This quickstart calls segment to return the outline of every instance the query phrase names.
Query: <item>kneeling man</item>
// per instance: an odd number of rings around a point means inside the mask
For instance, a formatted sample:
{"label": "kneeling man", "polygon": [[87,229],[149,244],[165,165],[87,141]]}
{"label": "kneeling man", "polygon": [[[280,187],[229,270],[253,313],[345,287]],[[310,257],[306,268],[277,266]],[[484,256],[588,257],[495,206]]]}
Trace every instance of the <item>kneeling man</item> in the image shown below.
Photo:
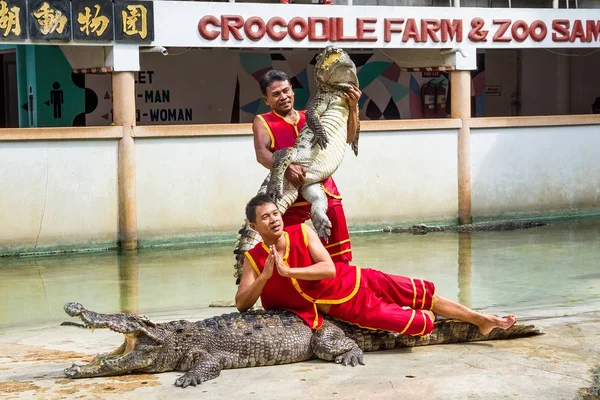
{"label": "kneeling man", "polygon": [[260,297],[264,309],[285,309],[298,315],[313,329],[318,329],[323,321],[323,313],[352,324],[367,328],[396,332],[402,334],[423,336],[433,331],[435,314],[468,322],[478,326],[481,333],[485,335],[495,328],[507,329],[517,321],[513,314],[503,318],[476,312],[458,303],[436,294],[434,282],[389,274],[373,269],[355,267],[342,262],[334,262],[314,231],[304,224],[284,227],[281,215],[269,195],[257,195],[246,205],[246,216],[252,228],[258,231],[263,241],[245,254],[241,280],[235,298],[236,306],[239,311],[245,311],[251,308]]}

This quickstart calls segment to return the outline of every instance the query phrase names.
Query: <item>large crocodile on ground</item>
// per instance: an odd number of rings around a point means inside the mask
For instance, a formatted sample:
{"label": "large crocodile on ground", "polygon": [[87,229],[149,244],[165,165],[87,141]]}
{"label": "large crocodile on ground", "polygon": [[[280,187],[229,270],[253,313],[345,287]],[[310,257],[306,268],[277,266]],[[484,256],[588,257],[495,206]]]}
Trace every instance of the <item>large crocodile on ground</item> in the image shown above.
{"label": "large crocodile on ground", "polygon": [[430,226],[423,224],[415,225],[408,227],[390,227],[383,229],[383,232],[400,233],[411,233],[415,235],[423,235],[432,232],[447,232],[451,231],[458,232],[496,231],[505,231],[521,229],[528,229],[547,225],[546,223],[534,221],[492,221],[488,222],[484,222],[459,225],[435,226]]}
{"label": "large crocodile on ground", "polygon": [[326,317],[322,327],[313,331],[296,314],[279,310],[260,310],[241,313],[236,312],[193,322],[184,320],[156,323],[142,315],[120,313],[114,314],[102,314],[87,310],[79,303],[70,302],[64,305],[65,312],[72,317],[79,317],[84,324],[66,322],[62,324],[82,326],[95,329],[106,328],[125,335],[125,342],[113,352],[99,355],[86,365],[73,365],[64,371],[69,378],[83,378],[120,375],[133,372],[148,373],[175,371],[186,372],[176,380],[174,385],[182,387],[193,386],[217,377],[222,369],[252,367],[294,363],[316,358],[354,366],[363,363],[363,352],[428,345],[487,340],[511,339],[541,334],[541,330],[531,325],[514,325],[507,330],[495,329],[483,336],[475,325],[455,320],[443,319],[436,321],[433,332],[423,337],[402,335],[388,332],[364,329]]}
{"label": "large crocodile on ground", "polygon": [[[348,54],[342,49],[335,46],[329,46],[316,57],[314,74],[317,85],[317,92],[310,102],[306,112],[306,123],[300,132],[293,147],[285,148],[273,153],[273,168],[259,189],[258,193],[268,193],[275,201],[280,212],[284,213],[297,198],[299,192],[311,205],[311,220],[319,236],[327,240],[330,234],[331,223],[326,213],[328,203],[322,182],[336,171],[343,159],[348,141],[348,125],[349,105],[344,95],[349,87],[359,87],[355,65]],[[235,274],[238,284],[241,277],[244,253],[261,241],[260,235],[249,226],[249,222],[245,221],[244,226],[238,231],[240,235],[234,252],[236,255]],[[284,177],[285,170],[291,163],[303,166],[306,170],[305,183],[299,190],[287,184]],[[351,142],[352,151],[358,156],[359,125]]]}

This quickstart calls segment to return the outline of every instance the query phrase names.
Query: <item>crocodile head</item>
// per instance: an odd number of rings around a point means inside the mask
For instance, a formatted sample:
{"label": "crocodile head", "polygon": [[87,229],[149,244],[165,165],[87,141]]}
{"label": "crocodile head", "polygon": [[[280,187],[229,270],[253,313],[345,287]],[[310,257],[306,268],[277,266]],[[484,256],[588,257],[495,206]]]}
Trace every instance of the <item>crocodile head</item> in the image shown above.
{"label": "crocodile head", "polygon": [[80,365],[74,364],[63,372],[70,378],[82,378],[125,374],[131,372],[154,372],[165,369],[166,364],[174,364],[178,356],[168,344],[175,331],[169,324],[156,324],[147,317],[139,315],[121,313],[115,314],[102,314],[87,310],[79,303],[69,302],[64,307],[65,312],[72,317],[78,317],[84,324],[66,322],[61,325],[73,325],[93,329],[109,329],[125,336],[125,341],[120,347],[110,353],[98,355],[88,364]]}
{"label": "crocodile head", "polygon": [[356,67],[347,52],[340,48],[332,45],[327,47],[316,57],[316,61],[314,74],[316,80],[319,85],[332,86],[342,89],[346,89],[352,86],[358,87],[359,83],[356,73]]}

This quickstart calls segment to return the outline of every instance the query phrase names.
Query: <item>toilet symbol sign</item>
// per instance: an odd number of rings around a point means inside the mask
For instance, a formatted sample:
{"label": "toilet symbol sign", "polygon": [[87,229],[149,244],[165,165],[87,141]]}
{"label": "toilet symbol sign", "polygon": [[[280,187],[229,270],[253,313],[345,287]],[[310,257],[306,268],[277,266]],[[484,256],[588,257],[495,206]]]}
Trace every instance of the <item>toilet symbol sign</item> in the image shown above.
{"label": "toilet symbol sign", "polygon": [[53,106],[53,115],[54,119],[62,119],[62,105],[64,102],[64,97],[63,90],[60,89],[60,83],[55,81],[52,85],[52,89],[50,92],[50,100],[43,103],[49,106]]}

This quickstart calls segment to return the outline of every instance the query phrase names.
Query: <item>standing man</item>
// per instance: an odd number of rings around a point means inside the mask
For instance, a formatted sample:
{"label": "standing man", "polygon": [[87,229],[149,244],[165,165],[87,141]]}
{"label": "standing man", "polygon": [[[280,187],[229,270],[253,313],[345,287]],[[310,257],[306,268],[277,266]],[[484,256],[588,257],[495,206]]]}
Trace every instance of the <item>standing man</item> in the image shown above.
{"label": "standing man", "polygon": [[[267,169],[272,170],[273,166],[273,152],[284,148],[293,146],[299,133],[305,124],[305,110],[300,111],[294,110],[294,93],[287,74],[278,70],[269,70],[259,82],[266,103],[272,111],[256,116],[253,122],[254,145],[257,161]],[[348,263],[352,260],[352,250],[344,211],[341,200],[342,198],[332,177],[328,177],[322,184],[328,199],[328,208],[326,213],[332,224],[331,233],[327,243],[323,242],[333,260]],[[310,204],[299,194],[298,198],[284,214],[283,219],[286,226],[303,223],[310,218]],[[348,102],[350,112],[348,120],[348,143],[352,142],[356,133],[358,122],[358,114],[357,105],[362,92],[357,88],[349,89],[345,96]],[[299,165],[290,164],[285,173],[286,180],[299,189],[303,185],[306,173],[305,168]]]}

